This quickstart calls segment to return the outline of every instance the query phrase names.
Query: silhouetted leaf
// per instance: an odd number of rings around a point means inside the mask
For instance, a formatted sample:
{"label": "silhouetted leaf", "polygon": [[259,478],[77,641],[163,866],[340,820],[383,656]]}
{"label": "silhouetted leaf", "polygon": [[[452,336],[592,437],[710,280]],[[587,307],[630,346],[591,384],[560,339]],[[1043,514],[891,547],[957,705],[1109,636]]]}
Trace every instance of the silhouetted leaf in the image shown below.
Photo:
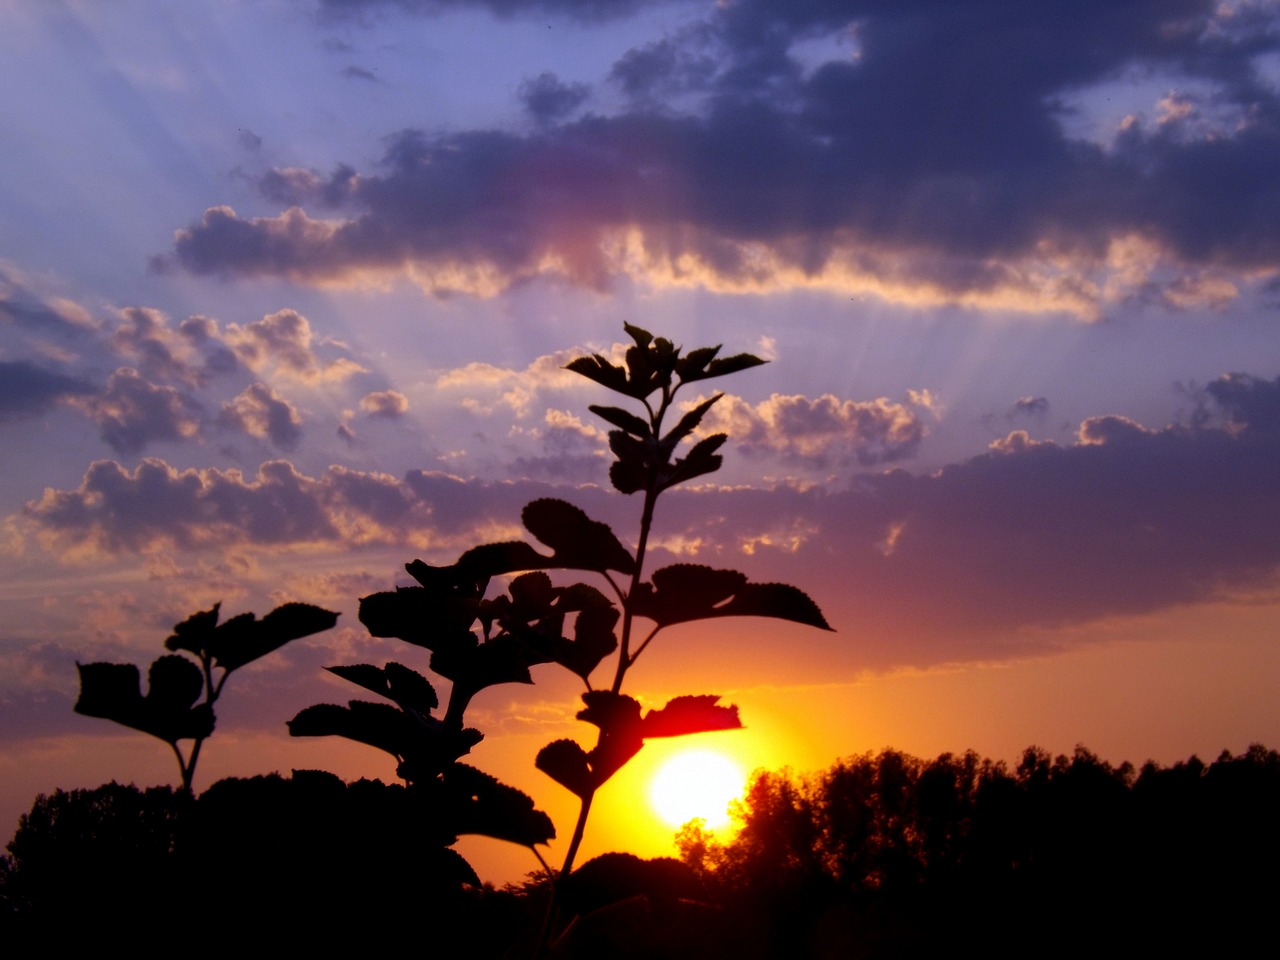
{"label": "silhouetted leaf", "polygon": [[648,711],[641,723],[641,733],[646,738],[670,737],[702,732],[742,728],[737,706],[718,706],[719,697],[711,695],[696,696],[683,696],[672,699],[661,709]]}
{"label": "silhouetted leaf", "polygon": [[589,410],[617,427],[641,440],[653,435],[649,425],[644,419],[621,408],[589,405]]}
{"label": "silhouetted leaf", "polygon": [[452,831],[459,834],[478,834],[527,846],[546,843],[555,837],[555,829],[549,817],[535,808],[533,800],[526,794],[497,780],[488,774],[463,764],[451,764],[443,773],[443,783],[447,789],[450,803],[445,817]]}
{"label": "silhouetted leaf", "polygon": [[183,739],[204,739],[214,731],[214,713],[206,704],[192,705],[202,692],[203,680],[200,669],[181,656],[164,656],[152,663],[149,673],[149,693],[144,697],[141,693],[140,673],[136,665],[103,663],[77,664],[82,688],[74,710],[81,714],[110,720],[149,734],[170,743]]}
{"label": "silhouetted leaf", "polygon": [[662,438],[662,445],[665,450],[670,451],[683,439],[692,433],[710,408],[723,397],[723,393],[718,393],[685,413],[675,427]]}
{"label": "silhouetted leaf", "polygon": [[807,594],[792,585],[775,583],[749,584],[731,600],[718,610],[716,616],[759,616],[786,620],[828,630],[832,630],[819,608]]}
{"label": "silhouetted leaf", "polygon": [[257,622],[251,613],[240,615],[219,626],[215,632],[210,651],[214,656],[216,664],[229,672],[272,652],[289,642],[332,628],[336,624],[338,614],[309,604],[299,603],[286,603],[273,610]]}
{"label": "silhouetted leaf", "polygon": [[528,503],[522,512],[522,520],[527,529],[541,542],[552,548],[555,554],[553,562],[543,565],[603,572],[609,569],[629,574],[634,568],[634,559],[613,533],[608,525],[591,519],[578,507],[558,499],[544,498]]}
{"label": "silhouetted leaf", "polygon": [[647,482],[647,475],[644,469],[634,464],[616,460],[611,466],[609,472],[610,480],[615,489],[624,494],[629,495],[644,490]]}
{"label": "silhouetted leaf", "polygon": [[345,665],[326,667],[328,671],[373,692],[392,700],[404,709],[427,715],[438,705],[438,698],[432,685],[420,674],[395,662],[388,662],[383,669],[367,664]]}
{"label": "silhouetted leaf", "polygon": [[172,651],[184,650],[203,658],[209,651],[218,621],[220,608],[220,603],[214,605],[210,610],[196,613],[174,626],[174,634],[165,640],[165,647]]}
{"label": "silhouetted leaf", "polygon": [[596,606],[582,610],[576,618],[573,641],[563,638],[553,646],[552,659],[588,682],[590,675],[603,659],[617,649],[618,642],[613,630],[621,614],[613,606],[606,603],[604,607]]}
{"label": "silhouetted leaf", "polygon": [[640,730],[640,704],[629,696],[602,690],[586,692],[582,698],[587,707],[577,714],[578,719],[592,723],[601,729],[601,733],[596,746],[588,756],[596,787],[601,785],[637,753],[644,743]]}
{"label": "silhouetted leaf", "polygon": [[537,570],[557,566],[552,559],[539,554],[533,547],[523,541],[510,541],[477,546],[466,551],[459,559],[456,566],[486,577],[527,570]]}
{"label": "silhouetted leaf", "polygon": [[397,772],[403,779],[414,781],[430,779],[481,740],[483,735],[472,729],[451,729],[435,719],[414,716],[388,704],[350,701],[346,707],[330,704],[319,704],[300,711],[287,725],[291,736],[339,736],[379,748],[401,761]]}
{"label": "silhouetted leaf", "polygon": [[752,584],[738,571],[715,569],[700,565],[677,564],[654,571],[651,584],[640,584],[633,593],[631,600],[635,612],[664,626],[693,620],[727,616],[760,616],[781,619],[831,630],[817,605],[797,587],[781,584]]}
{"label": "silhouetted leaf", "polygon": [[534,765],[540,770],[584,800],[594,789],[593,779],[586,754],[576,742],[564,739],[551,742],[538,753]]}
{"label": "silhouetted leaf", "polygon": [[374,637],[393,637],[431,650],[466,642],[468,637],[475,643],[469,629],[476,616],[478,602],[423,587],[403,587],[391,592],[373,594],[360,599],[359,619]]}
{"label": "silhouetted leaf", "polygon": [[696,477],[718,471],[722,464],[722,457],[714,452],[728,439],[726,434],[714,434],[699,441],[691,448],[686,456],[676,461],[662,483],[662,489],[666,489]]}
{"label": "silhouetted leaf", "polygon": [[577,719],[592,723],[606,733],[619,731],[626,727],[638,724],[641,710],[639,702],[627,695],[602,690],[587,692],[581,696],[586,705],[584,709],[578,712]]}
{"label": "silhouetted leaf", "polygon": [[597,353],[587,357],[579,357],[567,364],[566,369],[588,378],[618,393],[629,394],[626,369],[615,366]]}
{"label": "silhouetted leaf", "polygon": [[753,355],[743,353],[725,358],[716,359],[710,362],[702,374],[684,378],[685,382],[689,382],[727,375],[767,363],[767,361]]}
{"label": "silhouetted leaf", "polygon": [[697,348],[684,355],[677,363],[675,372],[682,382],[691,382],[703,378],[707,366],[716,356],[722,347],[718,345],[714,347]]}

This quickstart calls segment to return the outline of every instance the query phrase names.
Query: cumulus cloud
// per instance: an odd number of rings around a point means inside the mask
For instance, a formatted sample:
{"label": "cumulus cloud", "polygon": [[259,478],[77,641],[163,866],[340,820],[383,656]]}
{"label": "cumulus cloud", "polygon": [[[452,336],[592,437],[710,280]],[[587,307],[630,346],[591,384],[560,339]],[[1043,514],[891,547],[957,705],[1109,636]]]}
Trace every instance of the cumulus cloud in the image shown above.
{"label": "cumulus cloud", "polygon": [[369,417],[395,420],[403,416],[409,410],[409,403],[406,395],[391,389],[367,393],[359,402],[360,409]]}
{"label": "cumulus cloud", "polygon": [[271,368],[281,374],[308,382],[317,382],[342,380],[365,369],[347,357],[341,357],[325,363],[313,348],[313,333],[306,317],[294,310],[284,309],[242,326],[234,323],[228,324],[223,335],[225,341],[245,365],[256,372]]}
{"label": "cumulus cloud", "polygon": [[267,439],[275,446],[283,450],[293,449],[302,437],[301,418],[296,409],[274,390],[260,383],[254,383],[233,399],[223,404],[220,417],[221,423],[260,439]]}
{"label": "cumulus cloud", "polygon": [[47,489],[41,498],[27,504],[22,518],[49,549],[72,558],[122,554],[251,546],[259,548],[350,548],[370,544],[395,544],[427,550],[442,549],[458,552],[484,539],[509,539],[518,535],[518,512],[525,501],[547,494],[548,488],[535,484],[488,484],[414,470],[404,478],[332,466],[312,478],[284,460],[265,462],[251,478],[236,470],[180,470],[159,459],[146,458],[132,471],[111,459],[92,463],[78,488],[63,490]]}
{"label": "cumulus cloud", "polygon": [[150,444],[158,442],[178,442],[197,436],[201,423],[201,409],[196,401],[172,387],[152,384],[132,368],[119,368],[111,375],[104,391],[96,396],[78,397],[70,401],[98,425],[103,440],[119,453],[138,453]]}
{"label": "cumulus cloud", "polygon": [[[619,60],[610,77],[636,104],[619,112],[556,123],[579,95],[542,77],[525,91],[544,124],[528,136],[500,130],[397,134],[374,170],[330,176],[292,169],[268,173],[262,189],[290,207],[273,216],[245,218],[218,206],[178,233],[172,257],[188,271],[225,276],[283,276],[309,283],[356,282],[376,274],[406,275],[430,291],[492,295],[531,277],[551,274],[600,290],[623,274],[654,284],[751,291],[811,286],[916,303],[955,303],[1031,311],[1064,310],[1092,319],[1113,302],[1156,293],[1168,305],[1221,304],[1280,271],[1280,200],[1272,187],[1280,150],[1280,95],[1258,70],[1280,46],[1274,7],[1193,0],[1035,5],[989,0],[960,5],[899,3],[796,4],[785,0],[741,0],[713,6],[697,26],[630,51]],[[1165,97],[1152,122],[1132,121],[1103,144],[1073,135],[1067,123],[1070,98],[1143,69],[1164,71],[1211,90],[1215,113],[1234,120],[1204,126],[1203,97]],[[575,15],[604,6],[566,3],[536,6]],[[534,7],[492,0],[488,9],[511,14]],[[337,207],[339,216],[320,220],[314,210]],[[1129,254],[1137,245],[1151,254],[1140,263]],[[813,62],[816,39],[830,48]],[[442,3],[400,5],[444,10]]]}
{"label": "cumulus cloud", "polygon": [[897,403],[884,398],[867,401],[842,400],[828,393],[816,398],[775,394],[755,406],[733,395],[725,395],[711,410],[701,425],[704,433],[724,432],[733,437],[738,449],[748,456],[776,455],[785,461],[822,469],[856,462],[864,466],[897,461],[914,456],[928,429],[912,404]]}
{"label": "cumulus cloud", "polygon": [[61,401],[84,396],[94,392],[94,388],[86,382],[55,371],[47,370],[26,361],[0,361],[0,422],[39,416]]}

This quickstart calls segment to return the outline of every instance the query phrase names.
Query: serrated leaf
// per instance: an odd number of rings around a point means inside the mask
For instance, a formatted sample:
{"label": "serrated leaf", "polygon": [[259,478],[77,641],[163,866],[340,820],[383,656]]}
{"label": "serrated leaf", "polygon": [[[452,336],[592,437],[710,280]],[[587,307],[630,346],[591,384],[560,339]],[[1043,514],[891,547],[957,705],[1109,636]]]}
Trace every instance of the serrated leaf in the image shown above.
{"label": "serrated leaf", "polygon": [[710,362],[704,372],[699,375],[684,378],[685,382],[689,382],[727,375],[764,364],[768,362],[756,356],[744,353],[725,358],[716,359]]}
{"label": "serrated leaf", "polygon": [[690,382],[699,378],[708,365],[716,356],[722,347],[718,345],[714,347],[698,348],[689,352],[678,361],[676,367],[676,373],[683,382]]}
{"label": "serrated leaf", "polygon": [[588,409],[608,422],[641,440],[653,436],[650,426],[644,419],[621,408],[589,405]]}
{"label": "serrated leaf", "polygon": [[549,816],[535,808],[532,798],[521,791],[505,784],[488,774],[464,764],[453,764],[445,769],[441,779],[449,801],[445,815],[453,833],[482,835],[531,847],[537,844],[545,844],[555,837],[555,830]]}
{"label": "serrated leaf", "polygon": [[617,731],[640,722],[640,703],[628,695],[602,690],[587,692],[581,696],[586,707],[577,713],[577,719],[592,723],[605,732]]}
{"label": "serrated leaf", "polygon": [[213,637],[219,619],[220,603],[217,603],[209,610],[193,614],[173,627],[174,633],[165,640],[165,647],[172,651],[184,650],[201,657],[206,655]]}
{"label": "serrated leaf", "polygon": [[647,482],[645,471],[641,467],[621,461],[616,461],[610,466],[609,477],[612,484],[619,492],[629,495],[644,490]]}
{"label": "serrated leaf", "polygon": [[643,349],[647,347],[654,339],[652,334],[640,327],[624,322],[624,331],[633,339],[637,346]]}
{"label": "serrated leaf", "polygon": [[141,692],[140,672],[135,665],[101,663],[77,664],[81,687],[80,695],[74,708],[77,713],[110,720],[152,735],[171,744],[182,739],[203,739],[212,734],[215,720],[212,709],[205,704],[193,705],[202,690],[203,678],[199,668],[181,656],[165,656],[152,663],[149,673],[149,693],[144,697]]}
{"label": "serrated leaf", "polygon": [[528,503],[522,511],[522,520],[526,528],[540,541],[554,550],[553,566],[604,572],[608,569],[629,574],[634,568],[634,559],[617,538],[607,524],[592,520],[578,507],[558,499],[544,498]]}
{"label": "serrated leaf", "polygon": [[757,616],[781,619],[829,630],[833,629],[825,619],[819,607],[806,593],[791,585],[775,583],[749,584],[718,611],[720,616]]}
{"label": "serrated leaf", "polygon": [[726,434],[714,434],[697,442],[685,457],[676,461],[662,483],[662,489],[666,489],[699,476],[718,471],[722,464],[722,457],[714,452],[728,439]]}
{"label": "serrated leaf", "polygon": [[579,374],[613,391],[629,395],[626,370],[615,366],[597,353],[587,357],[579,357],[567,364],[566,369]]}
{"label": "serrated leaf", "polygon": [[375,693],[392,700],[404,709],[427,715],[438,705],[438,698],[432,685],[420,674],[395,662],[388,662],[383,669],[367,664],[345,665],[326,667],[328,671]]}
{"label": "serrated leaf", "polygon": [[663,437],[661,442],[664,449],[670,451],[683,439],[694,431],[710,408],[723,397],[723,393],[719,393],[699,404],[684,414],[676,426]]}
{"label": "serrated leaf", "polygon": [[621,614],[609,604],[603,607],[595,606],[581,610],[576,618],[573,641],[562,638],[552,647],[552,659],[589,683],[589,676],[604,658],[617,649],[618,642],[613,630]]}
{"label": "serrated leaf", "polygon": [[631,597],[634,612],[664,626],[701,619],[729,616],[757,616],[781,619],[831,630],[818,607],[802,590],[786,584],[752,584],[738,571],[715,569],[700,565],[678,564],[655,571],[651,582],[639,585]]}
{"label": "serrated leaf", "polygon": [[456,566],[480,576],[489,577],[520,571],[544,569],[555,565],[552,558],[547,558],[523,541],[512,541],[481,545],[467,550],[458,560]]}
{"label": "serrated leaf", "polygon": [[594,791],[593,778],[586,754],[576,742],[565,739],[552,742],[540,750],[535,760],[536,767],[583,800]]}
{"label": "serrated leaf", "polygon": [[223,668],[229,672],[270,653],[290,642],[331,628],[336,625],[338,614],[309,604],[299,603],[286,603],[274,609],[259,621],[250,614],[239,615],[216,628],[210,651],[215,657],[215,665]]}
{"label": "serrated leaf", "polygon": [[742,728],[737,706],[718,706],[719,697],[712,695],[683,696],[672,699],[663,708],[649,711],[641,721],[641,735],[646,738],[659,738],[730,729]]}
{"label": "serrated leaf", "polygon": [[400,761],[397,771],[402,778],[411,781],[425,781],[433,778],[482,739],[480,732],[469,729],[454,729],[429,718],[416,717],[388,704],[351,700],[346,707],[330,704],[315,705],[299,712],[287,725],[291,736],[339,736],[383,750]]}

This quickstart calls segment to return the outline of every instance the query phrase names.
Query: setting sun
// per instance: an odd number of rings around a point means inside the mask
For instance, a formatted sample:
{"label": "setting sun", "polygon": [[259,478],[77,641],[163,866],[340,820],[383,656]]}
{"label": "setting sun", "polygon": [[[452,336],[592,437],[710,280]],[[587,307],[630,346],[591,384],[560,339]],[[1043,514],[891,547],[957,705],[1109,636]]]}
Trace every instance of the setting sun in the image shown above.
{"label": "setting sun", "polygon": [[673,826],[680,826],[695,818],[702,818],[709,827],[721,826],[729,821],[729,803],[741,795],[745,785],[745,776],[740,768],[724,754],[708,750],[696,749],[684,751],[672,757],[662,766],[652,780],[649,792],[650,802],[661,817]]}

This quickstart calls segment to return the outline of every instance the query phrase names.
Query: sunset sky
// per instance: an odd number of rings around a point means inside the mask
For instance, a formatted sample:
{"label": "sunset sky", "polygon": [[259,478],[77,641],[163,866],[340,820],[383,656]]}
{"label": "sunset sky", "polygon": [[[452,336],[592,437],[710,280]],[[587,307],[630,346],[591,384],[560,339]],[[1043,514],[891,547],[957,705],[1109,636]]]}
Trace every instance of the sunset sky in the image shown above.
{"label": "sunset sky", "polygon": [[[562,365],[586,351],[612,352],[629,321],[691,348],[719,343],[772,361],[724,380],[709,426],[730,433],[724,471],[659,503],[656,564],[698,561],[805,588],[837,632],[753,620],[672,629],[637,666],[628,692],[657,705],[673,694],[717,693],[740,706],[747,729],[700,738],[751,767],[822,768],[839,756],[892,745],[923,756],[969,748],[1007,760],[1032,743],[1063,753],[1081,742],[1110,761],[1170,761],[1280,739],[1280,2],[976,0],[201,0],[0,0],[0,832],[7,838],[37,792],[118,780],[174,782],[176,766],[159,741],[73,713],[77,661],[151,661],[174,622],[220,601],[228,614],[299,600],[343,611],[337,629],[283,649],[229,683],[198,780],[310,766],[391,779],[386,757],[352,743],[290,741],[283,724],[305,705],[357,695],[321,666],[397,659],[425,671],[424,651],[371,639],[356,618],[356,597],[407,583],[405,560],[449,563],[468,545],[520,536],[519,508],[534,497],[562,496],[632,537],[640,504],[609,490],[604,426],[585,407],[612,400]],[[468,719],[489,735],[469,760],[531,793],[568,835],[570,795],[531,766],[539,746],[593,730],[573,721],[579,688],[546,666],[533,687],[498,686],[477,698]],[[638,795],[668,745],[651,746],[601,796],[588,848],[663,852],[667,836]],[[468,846],[487,878],[512,880],[536,863]]]}

